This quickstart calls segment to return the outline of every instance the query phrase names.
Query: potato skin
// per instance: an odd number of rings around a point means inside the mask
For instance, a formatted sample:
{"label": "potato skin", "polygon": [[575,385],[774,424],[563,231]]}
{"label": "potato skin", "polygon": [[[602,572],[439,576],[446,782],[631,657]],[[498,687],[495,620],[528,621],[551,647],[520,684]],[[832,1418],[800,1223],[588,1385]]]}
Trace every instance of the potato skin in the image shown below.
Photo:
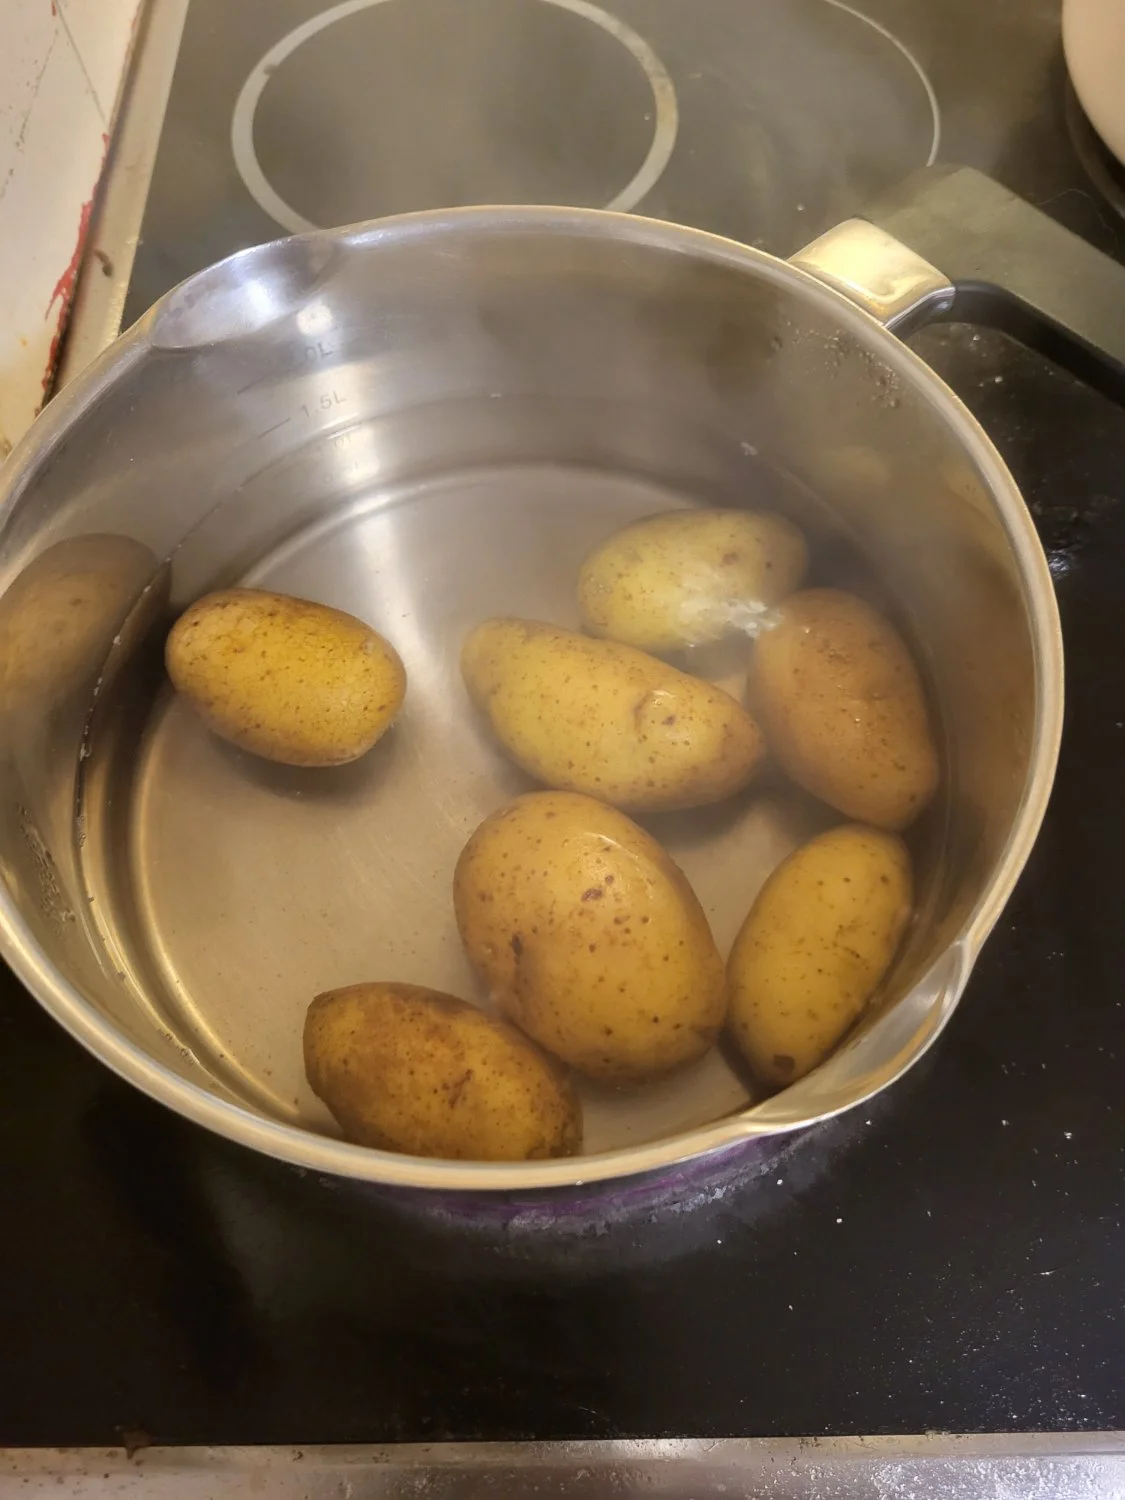
{"label": "potato skin", "polygon": [[701,1057],[716,1039],[725,1013],[723,966],[703,912],[684,875],[652,837],[619,812],[591,798],[567,792],[539,792],[519,797],[487,818],[470,838],[455,868],[454,899],[457,922],[467,953],[503,1012],[546,1049],[590,1077],[617,1085],[658,1078]]}
{"label": "potato skin", "polygon": [[294,766],[330,766],[350,762],[366,752],[392,723],[403,701],[406,684],[405,668],[393,647],[373,629],[351,615],[314,602],[260,590],[234,589],[207,594],[190,607],[175,624],[166,643],[165,662],[174,687],[191,702],[209,728],[222,738],[270,760]]}
{"label": "potato skin", "polygon": [[462,652],[462,672],[471,696],[507,753],[524,769],[550,787],[584,793],[632,810],[687,808],[719,801],[748,783],[764,757],[764,740],[751,715],[727,693],[625,645],[591,638],[544,623],[499,618],[482,623],[469,634]]}
{"label": "potato skin", "polygon": [[449,995],[412,984],[367,982],[317,995],[307,1013],[304,1031],[305,1068],[311,1087],[330,1109],[350,1141],[380,1149],[452,1160],[505,1161],[541,1159],[573,1154],[581,1143],[582,1127],[579,1103],[563,1071],[512,1027]]}
{"label": "potato skin", "polygon": [[885,618],[857,596],[830,588],[796,592],[777,608],[778,623],[756,639],[749,675],[749,700],[759,716],[770,747],[780,766],[793,780],[849,818],[897,831],[909,825],[931,800],[939,784],[939,761],[920,678],[905,643]]}
{"label": "potato skin", "polygon": [[801,585],[807,566],[807,548],[799,529],[776,514],[727,509],[684,509],[658,514],[635,523],[612,535],[584,561],[578,584],[578,600],[583,626],[593,634],[658,654],[707,643],[752,624],[756,617]]}
{"label": "potato skin", "polygon": [[729,1031],[759,1078],[772,1085],[785,1086],[811,1071],[826,1057],[862,1011],[890,966],[910,917],[913,881],[908,853],[900,838],[880,830],[852,823],[832,829],[794,851],[768,878],[737,936],[728,961]]}
{"label": "potato skin", "polygon": [[115,634],[148,585],[154,594],[154,608],[166,603],[168,575],[149,548],[129,537],[95,533],[64,539],[39,554],[13,581],[0,600],[0,671],[5,715],[37,711],[36,699],[57,705],[103,668]]}

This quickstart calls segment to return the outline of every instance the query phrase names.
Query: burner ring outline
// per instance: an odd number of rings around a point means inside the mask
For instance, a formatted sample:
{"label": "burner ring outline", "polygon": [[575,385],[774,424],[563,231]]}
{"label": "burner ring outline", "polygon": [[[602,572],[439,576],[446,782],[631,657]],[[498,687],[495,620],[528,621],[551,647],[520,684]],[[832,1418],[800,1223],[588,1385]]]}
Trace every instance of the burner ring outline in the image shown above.
{"label": "burner ring outline", "polygon": [[897,36],[881,23],[843,0],[824,0],[824,3],[871,27],[897,50],[915,73],[925,93],[931,116],[931,143],[924,166],[928,167],[934,164],[940,151],[942,128],[940,107],[933,84],[918,58]]}
{"label": "burner ring outline", "polygon": [[[259,207],[285,229],[297,233],[323,228],[303,216],[278,194],[263,171],[256,152],[253,135],[255,115],[264,89],[276,68],[309,39],[336,22],[390,0],[345,0],[313,17],[281,38],[259,59],[242,86],[234,108],[231,125],[231,149],[240,177]],[[621,43],[643,70],[653,96],[653,134],[647,154],[631,180],[603,208],[625,213],[635,208],[654,187],[669,163],[675,146],[679,122],[675,87],[661,60],[647,41],[620,19],[586,0],[539,0],[587,19]]]}

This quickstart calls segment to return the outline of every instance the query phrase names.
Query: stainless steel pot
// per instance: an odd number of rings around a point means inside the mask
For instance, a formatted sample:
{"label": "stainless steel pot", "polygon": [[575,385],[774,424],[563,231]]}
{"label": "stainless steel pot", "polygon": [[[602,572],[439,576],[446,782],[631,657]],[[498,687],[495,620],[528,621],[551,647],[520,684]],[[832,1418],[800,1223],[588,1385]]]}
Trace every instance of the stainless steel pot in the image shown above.
{"label": "stainless steel pot", "polygon": [[[907,1070],[941,1032],[1029,853],[1051,785],[1062,720],[1062,655],[1051,581],[1026,507],[995,449],[962,404],[890,330],[952,309],[957,288],[871,221],[853,221],[788,262],[686,228],[608,213],[563,209],[487,208],[428,214],[288,239],[234,256],[173,290],[49,406],[1,474],[0,926],[5,957],[42,1004],[97,1057],[152,1096],[227,1137],[302,1166],[381,1183],[445,1190],[536,1189],[651,1173],[807,1125],[868,1098]],[[303,1084],[299,1040],[303,1009],[316,990],[362,978],[397,977],[470,993],[449,904],[451,868],[472,826],[525,782],[494,752],[470,714],[455,670],[460,636],[477,617],[501,612],[572,621],[574,574],[587,548],[623,521],[672,504],[776,504],[799,517],[842,568],[871,574],[913,635],[931,685],[946,747],[945,799],[917,837],[920,919],[877,1013],[824,1067],[780,1095],[756,1104],[723,1057],[639,1095],[586,1094],[588,1154],[573,1160],[498,1166],[419,1160],[342,1144]],[[258,763],[209,737],[161,683],[160,648],[171,608],[238,579],[325,599],[370,619],[399,645],[411,675],[407,714],[390,738],[355,766],[310,774]],[[697,817],[652,820],[708,906],[720,945],[730,939],[766,872],[817,823],[817,811],[775,788]],[[923,225],[949,179],[927,179],[903,200]]]}

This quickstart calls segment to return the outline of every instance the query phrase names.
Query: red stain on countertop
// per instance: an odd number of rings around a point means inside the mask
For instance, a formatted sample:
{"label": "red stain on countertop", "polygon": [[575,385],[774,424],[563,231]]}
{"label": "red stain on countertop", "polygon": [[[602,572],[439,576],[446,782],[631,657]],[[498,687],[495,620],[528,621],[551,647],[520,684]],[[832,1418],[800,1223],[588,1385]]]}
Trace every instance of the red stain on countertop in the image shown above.
{"label": "red stain on countertop", "polygon": [[75,244],[70,260],[55,286],[44,314],[45,319],[49,317],[55,304],[59,303],[55,332],[49,350],[47,363],[42,382],[42,387],[45,395],[49,394],[53,381],[63,334],[80,267],[92,213],[94,201],[92,197],[83,204],[80,214]]}
{"label": "red stain on countertop", "polygon": [[92,197],[83,204],[81,209],[75,245],[70,261],[57,282],[48,303],[44,316],[48,317],[55,302],[61,299],[63,312],[67,309],[75,287],[93,207]]}
{"label": "red stain on countertop", "polygon": [[41,382],[44,401],[51,395],[60,349],[65,320],[65,307],[60,312],[57,326],[49,347],[46,367]]}

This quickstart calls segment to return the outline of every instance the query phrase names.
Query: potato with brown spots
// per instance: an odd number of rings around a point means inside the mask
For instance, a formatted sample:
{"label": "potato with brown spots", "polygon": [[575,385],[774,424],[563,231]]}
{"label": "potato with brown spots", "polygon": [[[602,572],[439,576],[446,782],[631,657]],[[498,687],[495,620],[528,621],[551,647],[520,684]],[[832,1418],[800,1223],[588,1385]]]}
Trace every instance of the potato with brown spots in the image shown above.
{"label": "potato with brown spots", "polygon": [[754,719],[727,692],[627,646],[591,638],[548,624],[512,619],[487,620],[471,632],[462,651],[462,671],[469,692],[504,748],[520,766],[550,787],[585,793],[631,810],[688,808],[718,801],[748,784],[764,756],[764,742]]}
{"label": "potato with brown spots", "polygon": [[830,588],[797,592],[778,607],[776,626],[764,630],[755,643],[749,678],[749,700],[758,715],[774,756],[792,780],[848,817],[896,831],[909,825],[930,802],[939,783],[939,760],[920,677],[906,645],[889,621],[857,596]]}
{"label": "potato with brown spots", "polygon": [[909,856],[901,839],[880,830],[854,824],[834,828],[796,850],[768,878],[736,939],[728,963],[729,1031],[761,1080],[779,1087],[793,1082],[821,1063],[861,1014],[887,972],[912,914],[912,880]]}
{"label": "potato with brown spots", "polygon": [[347,613],[310,601],[253,589],[235,589],[211,593],[197,601],[178,619],[166,642],[166,666],[174,687],[190,702],[214,734],[269,760],[295,766],[322,767],[348,763],[365,753],[390,726],[402,705],[406,684],[405,668],[393,647],[371,627]]}
{"label": "potato with brown spots", "polygon": [[305,1069],[311,1086],[336,1118],[347,1139],[362,1145],[418,1156],[481,1161],[536,1160],[569,1155],[580,1148],[582,1129],[579,1103],[562,1069],[513,1027],[450,995],[409,984],[368,982],[320,994],[309,1007],[304,1028]]}
{"label": "potato with brown spots", "polygon": [[587,797],[563,791],[523,795],[487,818],[474,833],[459,859],[454,880],[454,903],[459,930],[469,956],[501,1009],[539,1044],[590,1077],[617,1085],[660,1077],[703,1056],[719,1034],[725,1011],[723,966],[703,912],[684,875],[654,839],[618,811]]}
{"label": "potato with brown spots", "polygon": [[719,640],[726,635],[751,628],[764,612],[800,585],[807,566],[807,548],[799,529],[776,514],[730,509],[691,509],[656,514],[614,533],[584,561],[579,580],[578,601],[584,627],[593,634],[659,654]]}

